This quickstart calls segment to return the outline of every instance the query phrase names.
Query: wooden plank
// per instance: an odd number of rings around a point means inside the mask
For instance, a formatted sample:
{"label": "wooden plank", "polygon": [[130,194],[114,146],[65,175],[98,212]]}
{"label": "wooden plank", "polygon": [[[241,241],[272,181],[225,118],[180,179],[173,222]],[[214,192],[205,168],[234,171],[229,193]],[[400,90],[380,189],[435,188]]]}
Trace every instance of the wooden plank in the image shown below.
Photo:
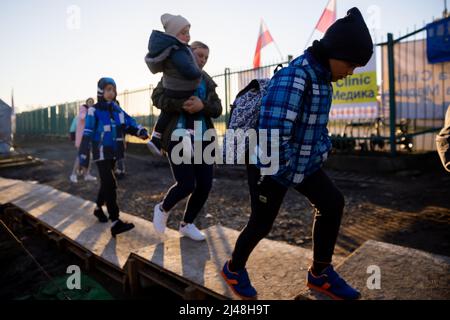
{"label": "wooden plank", "polygon": [[[97,218],[93,216],[94,203],[44,185],[21,182],[1,181],[2,185],[6,186],[0,197],[0,201],[10,202],[53,230],[61,233],[65,237],[114,265],[123,268],[131,252],[140,248],[158,243],[164,240],[154,231],[152,223],[137,216],[121,213],[121,218],[135,224],[135,229],[129,232],[120,235],[115,239],[111,237],[110,231],[111,223],[102,224],[98,222]],[[179,237],[179,233],[169,229],[166,233],[166,237]]]}
{"label": "wooden plank", "polygon": [[22,182],[21,181],[13,179],[9,179],[0,177],[0,188],[15,184],[20,183],[18,182]]}
{"label": "wooden plank", "polygon": [[[405,300],[450,300],[450,257],[437,255],[414,249],[386,243],[369,240],[354,252],[336,269],[345,280],[359,290],[364,300],[394,300],[398,299]],[[302,295],[307,295],[311,299],[327,299],[323,296],[309,291],[304,291]],[[375,285],[374,274],[374,267],[380,271],[380,285],[379,290]]]}
{"label": "wooden plank", "polygon": [[26,183],[18,180],[15,180],[0,178],[0,204],[6,204],[28,193],[32,188],[31,184]]}
{"label": "wooden plank", "polygon": [[[208,240],[200,243],[186,238],[171,239],[159,244],[150,246],[136,251],[133,255],[147,260],[150,265],[156,266],[176,277],[189,280],[192,285],[210,290],[220,295],[231,298],[237,298],[233,293],[220,275],[223,265],[230,256],[239,232],[220,226],[215,226],[204,230]],[[309,250],[275,241],[265,239],[260,242],[249,259],[247,267],[251,281],[257,290],[259,299],[293,299],[305,287],[307,270],[313,253]]]}

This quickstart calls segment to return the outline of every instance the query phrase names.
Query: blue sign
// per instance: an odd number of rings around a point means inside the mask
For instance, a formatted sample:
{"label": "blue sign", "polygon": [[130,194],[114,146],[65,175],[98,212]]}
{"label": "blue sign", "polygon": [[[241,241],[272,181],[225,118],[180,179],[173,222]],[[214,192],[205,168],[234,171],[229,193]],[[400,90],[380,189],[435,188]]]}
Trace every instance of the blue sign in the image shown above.
{"label": "blue sign", "polygon": [[450,61],[450,17],[428,24],[426,28],[427,32],[427,55],[429,63],[440,63]]}

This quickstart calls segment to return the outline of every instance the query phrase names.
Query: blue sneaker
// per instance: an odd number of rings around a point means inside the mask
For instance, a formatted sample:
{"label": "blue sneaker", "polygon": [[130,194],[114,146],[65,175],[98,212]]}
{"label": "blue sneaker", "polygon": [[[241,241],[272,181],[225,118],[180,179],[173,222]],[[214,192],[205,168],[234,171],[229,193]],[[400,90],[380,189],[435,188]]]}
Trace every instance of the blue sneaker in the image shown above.
{"label": "blue sneaker", "polygon": [[315,290],[328,296],[335,300],[356,300],[360,298],[361,294],[356,290],[346,283],[333,268],[334,267],[330,265],[324,270],[322,272],[319,276],[315,276],[312,272],[311,267],[308,271],[307,281],[307,285],[310,289]]}
{"label": "blue sneaker", "polygon": [[252,287],[246,268],[236,272],[229,271],[229,260],[225,264],[221,273],[223,277],[227,283],[231,288],[233,292],[243,299],[255,299],[257,296],[257,292],[253,286]]}

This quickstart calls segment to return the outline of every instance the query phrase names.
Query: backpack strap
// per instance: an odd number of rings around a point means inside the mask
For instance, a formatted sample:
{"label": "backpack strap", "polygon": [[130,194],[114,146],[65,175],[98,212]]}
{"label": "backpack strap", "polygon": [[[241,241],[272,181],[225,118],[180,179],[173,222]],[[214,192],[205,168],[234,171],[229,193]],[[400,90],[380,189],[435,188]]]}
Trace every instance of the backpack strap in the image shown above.
{"label": "backpack strap", "polygon": [[237,94],[236,99],[238,98],[247,92],[254,89],[257,90],[261,89],[260,88],[260,85],[258,80],[257,79],[253,79],[248,85]]}
{"label": "backpack strap", "polygon": [[[235,100],[247,93],[248,91],[255,90],[261,90],[260,83],[258,80],[259,79],[253,79],[248,85],[237,94]],[[226,128],[229,128],[230,120],[231,122],[232,115],[236,107],[235,103],[233,102],[230,106],[230,111],[227,123],[226,124]]]}
{"label": "backpack strap", "polygon": [[275,69],[274,71],[274,75],[275,74],[281,69],[284,67],[283,64],[278,64]]}

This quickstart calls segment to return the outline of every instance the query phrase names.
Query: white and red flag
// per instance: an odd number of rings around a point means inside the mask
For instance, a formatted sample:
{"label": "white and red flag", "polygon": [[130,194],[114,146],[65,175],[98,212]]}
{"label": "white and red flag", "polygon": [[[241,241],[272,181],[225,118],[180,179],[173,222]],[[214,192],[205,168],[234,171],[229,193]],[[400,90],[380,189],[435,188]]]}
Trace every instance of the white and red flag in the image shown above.
{"label": "white and red flag", "polygon": [[306,42],[305,49],[310,45],[311,41],[313,38],[313,36],[321,37],[336,20],[337,13],[336,4],[337,0],[329,0],[329,1],[320,18],[313,30],[310,36]]}
{"label": "white and red flag", "polygon": [[254,57],[253,66],[255,68],[259,68],[261,65],[261,52],[263,48],[274,41],[264,21],[262,19],[261,21],[260,30],[256,48]]}
{"label": "white and red flag", "polygon": [[325,33],[330,26],[336,21],[336,0],[330,0],[327,5],[327,6],[324,10],[315,28],[316,30],[320,32]]}

